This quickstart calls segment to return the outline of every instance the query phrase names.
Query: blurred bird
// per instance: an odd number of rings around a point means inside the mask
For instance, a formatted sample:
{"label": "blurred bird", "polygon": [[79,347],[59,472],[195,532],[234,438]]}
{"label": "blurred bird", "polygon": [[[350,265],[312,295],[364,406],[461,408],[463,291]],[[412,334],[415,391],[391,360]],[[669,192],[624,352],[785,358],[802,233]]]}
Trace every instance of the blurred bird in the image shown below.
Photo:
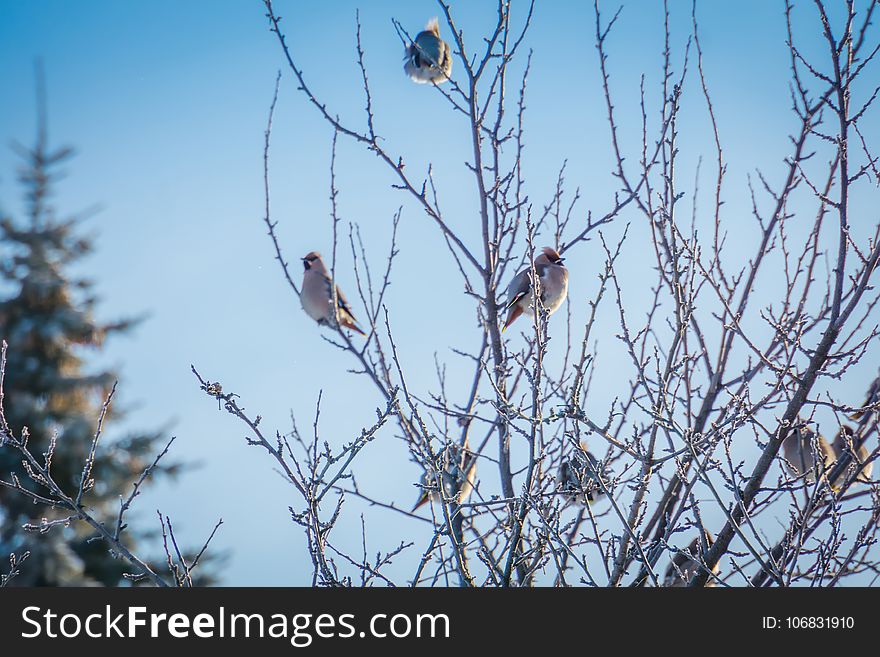
{"label": "blurred bird", "polygon": [[406,49],[404,69],[407,75],[414,81],[421,84],[432,82],[436,84],[444,82],[449,78],[452,68],[452,60],[451,51],[448,44],[440,38],[439,25],[438,19],[435,17],[428,21],[424,31],[419,32],[412,44]]}
{"label": "blurred bird", "polygon": [[[674,556],[665,574],[664,587],[685,587],[689,580],[703,568],[697,558],[702,559],[704,549],[698,536],[688,546],[687,553],[679,551]],[[705,550],[710,549],[715,540],[708,531],[704,531],[705,545]],[[705,586],[710,587],[715,585],[714,581],[710,578]],[[712,572],[717,575],[719,568],[717,563]]]}
{"label": "blurred bird", "polygon": [[[797,477],[804,476],[805,482],[809,484],[815,483],[817,474],[821,474],[832,467],[836,459],[834,451],[825,438],[806,426],[791,430],[784,440],[782,445],[785,459],[790,471]],[[815,452],[822,460],[821,464],[816,463]],[[814,448],[814,438],[817,442]]]}
{"label": "blurred bird", "polygon": [[599,484],[598,478],[601,472],[601,464],[582,444],[580,449],[575,449],[570,457],[564,458],[560,464],[557,476],[557,489],[564,495],[567,504],[573,503],[579,506],[585,506],[606,496],[605,492]]}
{"label": "blurred bird", "polygon": [[[564,260],[552,247],[544,247],[541,254],[534,259],[535,270],[539,280],[542,304],[549,315],[556,311],[562,304],[567,296],[568,286],[568,271],[562,264]],[[534,297],[531,281],[531,268],[526,268],[514,276],[507,289],[505,309],[509,312],[501,331],[506,330],[523,312],[530,317],[534,316]]]}
{"label": "blurred bird", "polygon": [[341,325],[361,335],[365,335],[364,331],[358,326],[348,303],[338,286],[335,287],[337,307],[335,313],[330,312],[333,303],[332,280],[319,252],[313,251],[302,258],[304,269],[301,296],[301,304],[306,313],[320,325],[331,326]]}
{"label": "blurred bird", "polygon": [[470,496],[474,488],[477,468],[477,459],[467,448],[467,442],[462,450],[457,447],[451,448],[456,452],[461,451],[461,458],[457,454],[450,458],[450,449],[445,453],[444,460],[446,464],[441,474],[441,479],[443,487],[443,497],[441,497],[437,488],[435,474],[427,469],[422,476],[420,483],[421,489],[419,497],[411,512],[414,512],[428,502],[443,502],[444,498],[449,499],[458,504],[463,504]]}
{"label": "blurred bird", "polygon": [[[870,453],[863,441],[857,451],[853,452],[855,431],[850,425],[842,425],[832,445],[833,451],[837,460],[844,454],[850,455],[850,463],[847,470],[853,470],[859,467],[859,474],[855,481],[862,483],[870,483],[873,469],[873,461],[865,464]],[[843,471],[834,482],[835,487],[840,486],[847,478],[849,472]]]}

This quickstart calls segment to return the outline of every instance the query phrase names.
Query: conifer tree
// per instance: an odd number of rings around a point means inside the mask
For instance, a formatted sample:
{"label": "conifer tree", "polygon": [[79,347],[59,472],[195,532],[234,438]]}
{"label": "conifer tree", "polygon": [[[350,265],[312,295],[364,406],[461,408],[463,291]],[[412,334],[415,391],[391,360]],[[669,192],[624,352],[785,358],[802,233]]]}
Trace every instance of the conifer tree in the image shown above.
{"label": "conifer tree", "polygon": [[[37,136],[33,147],[13,146],[23,160],[17,177],[24,193],[24,217],[15,218],[0,210],[0,337],[8,343],[3,405],[10,428],[17,436],[27,426],[29,451],[37,456],[46,452],[51,440],[56,442],[51,464],[53,478],[66,491],[77,491],[102,407],[115,380],[115,372],[96,370],[89,362],[109,338],[133,328],[131,320],[103,323],[95,319],[96,298],[92,281],[75,276],[72,268],[92,250],[90,240],[81,236],[81,217],[59,217],[52,203],[53,187],[62,174],[60,167],[73,155],[71,148],[49,148],[44,103],[40,98]],[[115,556],[84,522],[43,532],[23,532],[23,525],[63,517],[63,512],[35,505],[31,499],[11,489],[0,487],[0,554],[31,552],[14,585],[118,585],[131,567]],[[160,433],[149,431],[114,437],[113,427],[120,414],[112,405],[104,420],[102,434],[92,470],[95,485],[82,498],[94,515],[112,525],[119,510],[120,495],[128,495],[131,487],[162,447]],[[0,447],[0,472],[5,480],[14,475],[27,487],[37,491],[37,485],[25,475],[19,452]],[[160,473],[171,473],[177,467],[160,465],[147,481]],[[128,528],[126,544],[136,542],[139,534]]]}

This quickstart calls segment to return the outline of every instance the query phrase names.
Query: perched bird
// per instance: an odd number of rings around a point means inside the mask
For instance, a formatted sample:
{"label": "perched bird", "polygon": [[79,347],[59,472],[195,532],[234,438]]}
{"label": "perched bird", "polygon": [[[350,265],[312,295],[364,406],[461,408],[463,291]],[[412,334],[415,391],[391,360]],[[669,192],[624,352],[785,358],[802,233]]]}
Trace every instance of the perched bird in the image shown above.
{"label": "perched bird", "polygon": [[[664,583],[665,587],[681,587],[686,586],[688,581],[702,569],[700,563],[704,550],[708,550],[714,543],[714,539],[709,532],[704,531],[705,547],[701,546],[700,537],[695,538],[690,544],[686,552],[679,551],[674,556],[665,574]],[[715,586],[711,577],[707,582],[706,587]],[[717,575],[719,568],[717,563],[712,572]]]}
{"label": "perched bird", "polygon": [[[859,474],[855,481],[862,483],[870,483],[873,466],[873,461],[865,464],[870,453],[863,441],[857,451],[853,451],[855,434],[855,430],[850,425],[842,425],[832,445],[836,459],[840,459],[843,454],[849,454],[851,459],[847,470],[852,471],[859,467]],[[843,471],[834,482],[835,487],[841,485],[848,478],[849,472]]]}
{"label": "perched bird", "polygon": [[582,448],[574,450],[571,456],[562,460],[559,467],[557,477],[557,488],[564,496],[567,503],[573,503],[579,506],[585,506],[604,497],[605,493],[598,481],[601,471],[601,465],[591,452]]}
{"label": "perched bird", "polygon": [[[802,426],[789,432],[782,444],[785,459],[792,474],[797,477],[803,476],[807,484],[815,483],[818,474],[820,475],[832,467],[836,459],[833,449],[822,435],[817,435],[810,427]],[[816,463],[816,453],[822,459],[821,463]]]}
{"label": "perched bird", "polygon": [[[541,254],[536,257],[534,263],[541,293],[541,301],[549,316],[562,305],[567,295],[568,287],[568,272],[562,263],[563,259],[552,247],[544,247]],[[528,316],[534,316],[534,297],[531,281],[531,268],[527,268],[516,274],[508,286],[505,308],[508,312],[502,331],[507,329],[523,312]]]}
{"label": "perched bird", "polygon": [[[467,449],[466,444],[460,458],[456,455],[451,459],[448,450],[444,457],[446,464],[441,474],[441,478],[443,486],[443,496],[442,499],[437,488],[435,474],[427,469],[422,476],[420,483],[421,489],[419,497],[412,509],[413,513],[427,502],[442,502],[444,498],[449,499],[458,504],[462,504],[468,499],[472,492],[475,484],[477,465],[477,458]],[[460,451],[456,447],[455,452]]]}
{"label": "perched bird", "polygon": [[404,69],[407,75],[414,81],[421,84],[428,83],[438,84],[444,82],[449,78],[452,68],[452,57],[449,45],[440,38],[438,18],[432,18],[427,24],[424,31],[419,32],[412,44],[406,49]]}
{"label": "perched bird", "polygon": [[340,325],[356,332],[361,335],[365,335],[364,331],[358,326],[348,303],[338,286],[335,287],[337,307],[335,313],[331,312],[331,307],[333,303],[333,283],[328,271],[323,262],[320,253],[313,251],[302,258],[304,269],[301,296],[301,304],[306,313],[320,325],[333,326]]}

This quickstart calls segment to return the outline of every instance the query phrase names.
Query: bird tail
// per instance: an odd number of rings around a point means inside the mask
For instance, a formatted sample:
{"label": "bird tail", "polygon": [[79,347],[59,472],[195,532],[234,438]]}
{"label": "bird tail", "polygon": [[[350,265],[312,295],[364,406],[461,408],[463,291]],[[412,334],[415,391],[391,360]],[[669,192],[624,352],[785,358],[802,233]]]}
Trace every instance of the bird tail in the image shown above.
{"label": "bird tail", "polygon": [[422,491],[419,498],[416,503],[412,508],[411,512],[415,512],[426,503],[427,503],[429,499],[429,495],[426,491]]}
{"label": "bird tail", "polygon": [[361,335],[362,336],[366,337],[366,333],[359,327],[353,317],[341,316],[340,321],[341,325]]}
{"label": "bird tail", "polygon": [[437,17],[433,17],[426,23],[425,30],[434,33],[439,36],[439,21]]}
{"label": "bird tail", "polygon": [[518,305],[514,305],[511,309],[503,326],[501,330],[503,333],[523,312],[522,307]]}

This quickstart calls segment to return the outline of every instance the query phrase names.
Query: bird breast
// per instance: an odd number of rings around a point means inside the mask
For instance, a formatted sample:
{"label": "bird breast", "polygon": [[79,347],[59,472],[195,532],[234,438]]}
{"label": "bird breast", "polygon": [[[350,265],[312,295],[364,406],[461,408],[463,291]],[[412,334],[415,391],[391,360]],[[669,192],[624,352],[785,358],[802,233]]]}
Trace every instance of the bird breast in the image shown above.
{"label": "bird breast", "polygon": [[568,283],[568,273],[565,268],[557,266],[547,267],[547,269],[541,277],[541,293],[542,303],[550,315],[554,312],[562,305],[567,295]]}
{"label": "bird breast", "polygon": [[327,321],[330,316],[330,305],[332,302],[332,297],[329,292],[329,282],[324,277],[309,271],[304,276],[301,298],[301,304],[306,313],[315,321]]}

